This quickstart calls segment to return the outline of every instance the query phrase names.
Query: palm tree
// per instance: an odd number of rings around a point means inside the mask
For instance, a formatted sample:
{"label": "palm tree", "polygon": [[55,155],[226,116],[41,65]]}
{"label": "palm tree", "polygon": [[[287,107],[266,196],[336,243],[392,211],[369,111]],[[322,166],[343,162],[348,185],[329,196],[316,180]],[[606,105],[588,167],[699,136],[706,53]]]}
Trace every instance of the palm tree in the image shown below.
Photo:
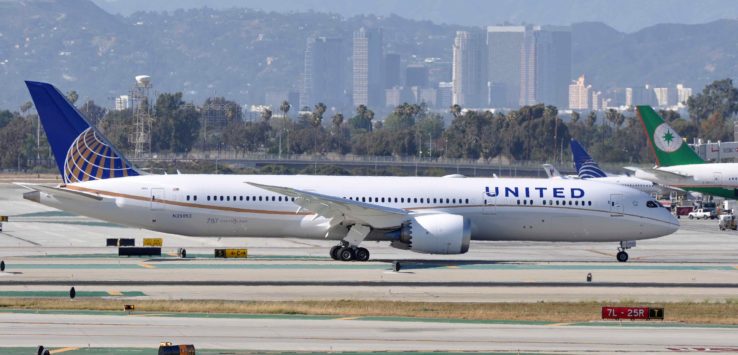
{"label": "palm tree", "polygon": [[280,106],[280,110],[282,113],[284,118],[287,118],[287,115],[291,107],[291,106],[287,100],[284,100]]}
{"label": "palm tree", "polygon": [[375,115],[374,111],[367,109],[366,114],[366,119],[369,123],[370,131],[372,126],[372,121]]}
{"label": "palm tree", "polygon": [[317,145],[318,138],[318,134],[322,123],[323,115],[327,109],[326,105],[321,102],[317,103],[314,108],[311,116],[312,116],[311,124],[315,127],[315,132],[314,139],[315,144],[314,146],[316,153],[318,149],[318,143]]}
{"label": "palm tree", "polygon": [[332,116],[332,123],[334,126],[336,134],[337,133],[338,133],[342,124],[344,120],[344,117],[342,113],[337,113]]}
{"label": "palm tree", "polygon": [[450,111],[454,118],[458,118],[460,116],[462,109],[460,105],[456,104],[455,104],[450,107]]}
{"label": "palm tree", "polygon": [[272,110],[268,108],[266,108],[262,111],[261,116],[264,121],[265,122],[269,122],[272,116]]}

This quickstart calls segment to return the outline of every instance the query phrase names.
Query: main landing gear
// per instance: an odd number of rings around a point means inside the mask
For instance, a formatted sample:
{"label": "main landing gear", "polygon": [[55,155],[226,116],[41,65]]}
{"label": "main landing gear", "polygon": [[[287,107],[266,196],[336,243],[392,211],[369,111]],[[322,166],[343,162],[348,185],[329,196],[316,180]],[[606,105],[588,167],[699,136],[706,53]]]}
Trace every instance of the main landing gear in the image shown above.
{"label": "main landing gear", "polygon": [[636,241],[621,241],[618,250],[616,257],[619,262],[627,262],[629,257],[628,252],[627,254],[626,250],[636,246]]}
{"label": "main landing gear", "polygon": [[347,242],[343,241],[342,240],[341,244],[335,246],[330,249],[330,254],[331,258],[335,260],[348,261],[365,261],[369,260],[370,255],[369,251],[365,248],[361,247],[355,247],[349,246]]}

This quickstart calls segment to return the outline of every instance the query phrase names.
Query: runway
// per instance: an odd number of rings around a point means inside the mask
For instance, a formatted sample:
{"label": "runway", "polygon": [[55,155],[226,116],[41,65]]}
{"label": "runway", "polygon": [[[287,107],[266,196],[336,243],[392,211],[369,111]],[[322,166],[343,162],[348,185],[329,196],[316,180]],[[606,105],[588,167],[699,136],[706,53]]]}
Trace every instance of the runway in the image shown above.
{"label": "runway", "polygon": [[[0,297],[68,297],[69,288],[74,286],[78,297],[100,297],[134,303],[138,299],[279,301],[298,300],[377,300],[443,302],[534,302],[619,301],[663,303],[681,301],[734,302],[738,293],[738,232],[718,232],[716,221],[682,221],[682,230],[668,237],[638,242],[628,263],[615,262],[615,244],[581,243],[472,242],[469,254],[446,256],[425,255],[394,249],[383,243],[367,243],[373,259],[367,263],[333,261],[326,256],[332,242],[318,240],[237,238],[225,239],[181,237],[119,226],[54,210],[21,199],[22,188],[0,183],[0,215],[11,215],[0,235],[0,258],[6,262],[6,271],[0,274]],[[738,353],[738,329],[729,326],[709,327],[682,324],[626,322],[561,323],[406,319],[250,315],[144,314],[125,315],[121,312],[38,312],[0,311],[0,353],[21,354],[40,344],[62,348],[103,348],[112,353],[134,353],[141,348],[151,349],[164,340],[195,344],[200,349],[228,350],[235,353],[254,351],[464,351],[585,353],[701,351],[707,349]],[[165,256],[153,258],[119,258],[115,248],[105,248],[105,238],[125,238],[163,237]],[[213,248],[248,247],[250,258],[243,260],[214,259]],[[171,255],[178,248],[187,248],[189,258],[183,260]],[[402,271],[391,271],[391,262],[400,260]]]}
{"label": "runway", "polygon": [[568,324],[525,322],[489,322],[412,320],[408,319],[316,317],[300,316],[191,316],[145,315],[135,316],[100,314],[52,314],[0,313],[0,344],[32,347],[41,343],[48,347],[153,347],[163,340],[195,345],[200,349],[224,349],[335,352],[340,351],[362,352],[371,351],[466,351],[575,353],[595,352],[604,354],[628,352],[632,353],[690,351],[709,348],[713,352],[738,352],[738,328],[685,326],[665,323],[580,323]]}

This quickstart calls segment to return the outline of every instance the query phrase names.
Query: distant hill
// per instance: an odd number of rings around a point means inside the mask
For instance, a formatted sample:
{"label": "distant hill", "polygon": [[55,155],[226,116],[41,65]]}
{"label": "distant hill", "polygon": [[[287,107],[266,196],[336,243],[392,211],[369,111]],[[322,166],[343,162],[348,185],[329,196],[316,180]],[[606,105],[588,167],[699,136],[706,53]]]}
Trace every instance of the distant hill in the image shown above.
{"label": "distant hill", "polygon": [[[81,100],[91,98],[101,105],[110,106],[112,97],[126,93],[133,83],[133,75],[146,74],[153,76],[154,90],[159,92],[184,91],[186,100],[200,103],[208,96],[219,95],[246,104],[263,102],[267,90],[299,90],[306,38],[315,34],[343,37],[345,66],[350,69],[351,33],[360,26],[383,27],[386,51],[400,53],[406,62],[434,56],[450,62],[454,31],[467,28],[406,19],[398,16],[355,16],[346,18],[336,14],[312,12],[278,13],[244,9],[194,9],[169,12],[137,12],[126,16],[110,14],[88,0],[37,0],[33,1],[0,1],[0,108],[14,109],[30,99],[21,81],[30,79],[51,81],[63,90],[77,90]],[[712,80],[737,76],[738,20],[722,20],[698,25],[658,24],[633,33],[623,33],[599,22],[575,23],[572,28],[573,50],[572,76],[583,74],[600,90],[646,83],[669,86],[681,82],[698,90]]]}

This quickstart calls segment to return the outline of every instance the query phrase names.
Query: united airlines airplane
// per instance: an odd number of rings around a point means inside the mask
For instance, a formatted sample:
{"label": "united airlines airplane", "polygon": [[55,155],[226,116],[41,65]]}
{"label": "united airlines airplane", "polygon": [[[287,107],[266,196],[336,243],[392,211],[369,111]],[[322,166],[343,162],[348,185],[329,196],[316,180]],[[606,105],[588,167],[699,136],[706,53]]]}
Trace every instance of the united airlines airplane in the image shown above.
{"label": "united airlines airplane", "polygon": [[337,260],[369,260],[369,251],[359,245],[364,241],[387,241],[394,247],[421,253],[442,254],[461,254],[468,251],[471,240],[510,240],[578,242],[620,242],[618,261],[628,261],[626,249],[634,245],[634,241],[667,235],[679,229],[678,221],[647,194],[627,187],[580,180],[481,178],[297,176],[237,175],[153,175],[140,172],[49,83],[26,82],[46,133],[64,183],[57,186],[22,183],[32,191],[24,194],[24,198],[52,207],[115,223],[163,232],[192,236],[217,237],[287,237],[337,240],[338,244],[330,250],[330,256]]}

